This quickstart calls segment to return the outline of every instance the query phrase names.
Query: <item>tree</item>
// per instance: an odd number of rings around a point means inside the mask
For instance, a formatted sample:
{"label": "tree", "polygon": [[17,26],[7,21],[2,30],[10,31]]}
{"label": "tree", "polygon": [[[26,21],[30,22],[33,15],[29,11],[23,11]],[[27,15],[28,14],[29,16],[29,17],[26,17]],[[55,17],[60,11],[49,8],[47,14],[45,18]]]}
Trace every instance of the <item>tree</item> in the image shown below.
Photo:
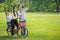
{"label": "tree", "polygon": [[60,2],[60,0],[55,0],[56,4],[56,11],[59,12],[60,6],[59,8]]}
{"label": "tree", "polygon": [[0,3],[5,2],[5,0],[0,0]]}

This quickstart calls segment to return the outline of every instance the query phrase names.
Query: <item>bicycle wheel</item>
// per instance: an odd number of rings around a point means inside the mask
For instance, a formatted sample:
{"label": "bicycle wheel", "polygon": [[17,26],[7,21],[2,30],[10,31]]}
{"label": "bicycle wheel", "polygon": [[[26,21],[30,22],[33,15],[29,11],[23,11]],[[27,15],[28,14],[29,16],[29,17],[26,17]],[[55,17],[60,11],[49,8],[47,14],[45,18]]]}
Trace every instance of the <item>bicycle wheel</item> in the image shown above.
{"label": "bicycle wheel", "polygon": [[24,33],[22,32],[20,28],[18,31],[18,36],[21,37],[22,35],[23,34],[25,33],[26,34],[22,37],[27,37],[28,35],[28,29],[27,28],[23,28],[25,29],[25,32]]}
{"label": "bicycle wheel", "polygon": [[19,29],[17,33],[18,37],[21,37],[21,29]]}
{"label": "bicycle wheel", "polygon": [[23,34],[25,35],[22,37],[27,37],[28,35],[28,30],[29,29],[25,28]]}

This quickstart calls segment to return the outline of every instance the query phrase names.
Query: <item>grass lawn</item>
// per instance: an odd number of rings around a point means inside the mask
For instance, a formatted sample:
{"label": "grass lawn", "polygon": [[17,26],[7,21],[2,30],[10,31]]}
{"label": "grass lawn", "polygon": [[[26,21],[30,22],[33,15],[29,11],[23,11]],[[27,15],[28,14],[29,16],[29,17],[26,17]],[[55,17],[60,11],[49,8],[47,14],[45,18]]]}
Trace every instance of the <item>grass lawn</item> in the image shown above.
{"label": "grass lawn", "polygon": [[7,24],[6,26],[6,21],[5,14],[4,13],[0,13],[0,40],[60,40],[60,14],[59,13],[55,13],[49,12],[51,13],[47,12],[39,12],[35,13],[31,12],[32,13],[28,13],[26,14],[27,18],[27,21],[26,19],[27,23],[27,24],[26,28],[27,27],[29,31],[29,34],[27,38],[19,38],[17,37],[19,36],[15,35],[14,39],[11,38],[7,35],[6,30]]}

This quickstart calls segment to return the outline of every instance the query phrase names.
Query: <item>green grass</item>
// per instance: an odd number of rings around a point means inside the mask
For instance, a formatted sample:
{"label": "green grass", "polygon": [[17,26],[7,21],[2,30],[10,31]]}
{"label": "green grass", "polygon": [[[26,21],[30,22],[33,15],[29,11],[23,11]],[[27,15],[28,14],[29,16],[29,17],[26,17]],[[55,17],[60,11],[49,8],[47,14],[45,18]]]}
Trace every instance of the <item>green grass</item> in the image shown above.
{"label": "green grass", "polygon": [[[36,13],[30,12],[32,13],[27,13],[26,17],[27,15],[27,27],[29,31],[29,34],[27,38],[18,38],[17,34],[14,38],[15,39],[10,38],[7,34],[5,28],[6,30],[6,21],[5,14],[4,13],[0,13],[0,40],[60,40],[60,14],[59,13],[55,13],[49,12],[51,13],[47,12],[40,12]],[[43,13],[43,14],[42,15],[42,13]]]}

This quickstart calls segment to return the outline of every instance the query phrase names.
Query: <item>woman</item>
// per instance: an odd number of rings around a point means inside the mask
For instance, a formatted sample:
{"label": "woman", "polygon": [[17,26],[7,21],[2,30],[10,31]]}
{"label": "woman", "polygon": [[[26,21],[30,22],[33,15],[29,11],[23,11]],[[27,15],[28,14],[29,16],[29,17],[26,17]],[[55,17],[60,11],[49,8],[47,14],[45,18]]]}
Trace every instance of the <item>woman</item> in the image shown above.
{"label": "woman", "polygon": [[17,17],[17,13],[15,5],[13,8],[12,16],[11,25],[12,29],[11,32],[11,36],[13,39],[14,35],[13,30],[15,27],[16,26],[18,30],[18,26]]}

